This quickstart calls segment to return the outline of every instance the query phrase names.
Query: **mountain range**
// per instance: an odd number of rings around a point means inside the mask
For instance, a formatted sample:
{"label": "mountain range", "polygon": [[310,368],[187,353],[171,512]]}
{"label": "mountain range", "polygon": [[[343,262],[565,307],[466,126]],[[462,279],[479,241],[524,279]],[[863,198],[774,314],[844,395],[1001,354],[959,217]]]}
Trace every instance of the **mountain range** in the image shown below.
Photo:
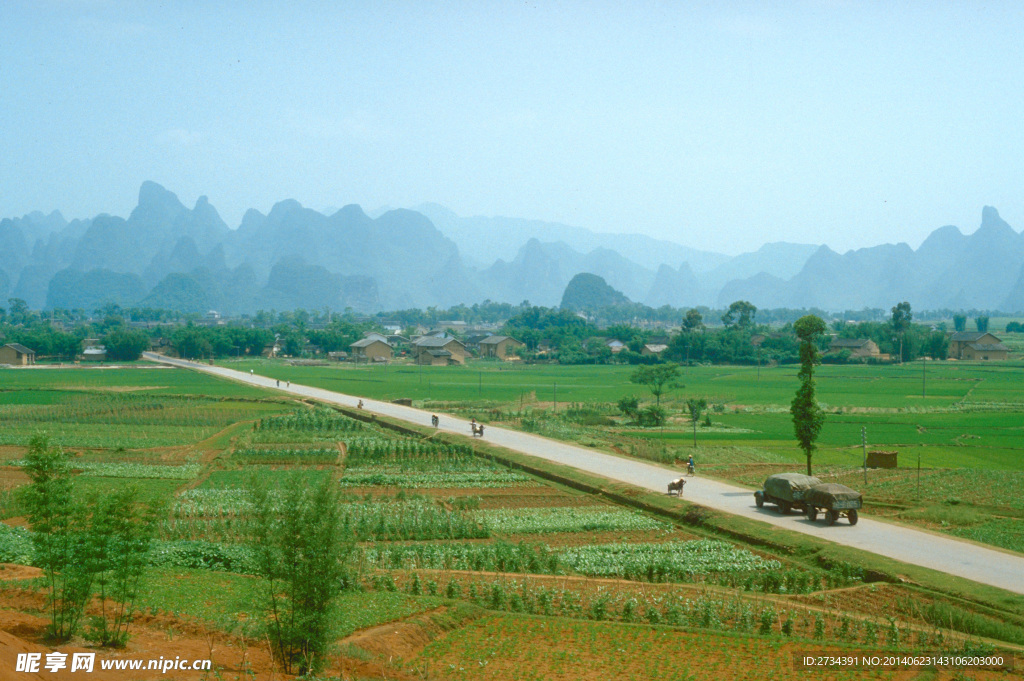
{"label": "mountain range", "polygon": [[984,207],[980,228],[968,236],[952,225],[935,230],[916,251],[905,244],[875,246],[839,254],[824,246],[778,242],[738,256],[727,256],[637,234],[596,233],[582,227],[505,217],[461,217],[436,203],[366,214],[357,204],[324,214],[285,199],[265,214],[249,209],[237,229],[230,229],[204,195],[190,210],[159,184],[146,181],[140,188],[138,204],[127,219],[106,214],[68,222],[58,211],[0,220],[0,301],[19,297],[35,308],[96,309],[107,303],[234,314],[266,309],[346,309],[364,312],[496,301],[558,306],[570,280],[579,273],[596,274],[631,300],[655,307],[725,306],[741,298],[761,307],[814,307],[836,311],[874,307],[885,309],[905,299],[917,308],[1024,310],[1024,236],[1005,223],[994,208]]}

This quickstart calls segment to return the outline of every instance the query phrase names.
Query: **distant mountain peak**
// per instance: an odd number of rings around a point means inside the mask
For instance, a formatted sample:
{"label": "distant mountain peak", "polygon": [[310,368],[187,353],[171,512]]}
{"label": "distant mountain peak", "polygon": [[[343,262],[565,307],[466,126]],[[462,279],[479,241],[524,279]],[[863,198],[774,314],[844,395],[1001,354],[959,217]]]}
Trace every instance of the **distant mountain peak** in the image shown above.
{"label": "distant mountain peak", "polygon": [[629,300],[624,294],[610,286],[602,277],[591,273],[578,273],[570,280],[564,292],[560,307],[564,309],[583,311],[594,311],[610,305],[629,304]]}
{"label": "distant mountain peak", "polygon": [[290,213],[303,210],[303,206],[295,199],[287,199],[277,202],[273,207],[267,217],[271,219],[279,219]]}
{"label": "distant mountain peak", "polygon": [[996,208],[989,206],[984,206],[982,213],[982,217],[981,224],[976,233],[989,233],[1012,232],[1016,234],[1012,227],[1001,218]]}
{"label": "distant mountain peak", "polygon": [[363,218],[368,217],[360,204],[348,204],[337,211],[332,217],[336,216],[348,219],[355,218]]}
{"label": "distant mountain peak", "polygon": [[184,208],[174,193],[166,189],[158,183],[146,180],[140,185],[138,204],[139,207],[159,206],[167,205]]}
{"label": "distant mountain peak", "polygon": [[982,223],[983,225],[990,222],[999,222],[1005,224],[1002,220],[996,208],[991,206],[984,206],[982,212]]}

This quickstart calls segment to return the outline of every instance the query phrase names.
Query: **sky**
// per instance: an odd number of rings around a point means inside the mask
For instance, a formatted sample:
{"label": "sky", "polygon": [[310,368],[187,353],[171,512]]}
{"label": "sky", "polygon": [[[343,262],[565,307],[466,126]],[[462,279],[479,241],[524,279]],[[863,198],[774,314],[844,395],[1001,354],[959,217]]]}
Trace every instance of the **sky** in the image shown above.
{"label": "sky", "polygon": [[403,2],[4,0],[0,4],[0,218],[59,209],[67,219],[130,214],[145,179],[163,184],[189,206],[205,194],[232,228],[250,207],[265,213],[278,201],[292,198],[317,211],[357,202],[368,210],[438,202],[461,215],[510,216],[566,223],[602,232],[637,232],[727,254],[753,250],[768,241],[824,243],[838,251],[904,240],[915,248],[934,229],[951,223],[971,234],[988,204],[1019,231],[1024,227],[1024,3],[810,1],[752,2],[527,1]]}

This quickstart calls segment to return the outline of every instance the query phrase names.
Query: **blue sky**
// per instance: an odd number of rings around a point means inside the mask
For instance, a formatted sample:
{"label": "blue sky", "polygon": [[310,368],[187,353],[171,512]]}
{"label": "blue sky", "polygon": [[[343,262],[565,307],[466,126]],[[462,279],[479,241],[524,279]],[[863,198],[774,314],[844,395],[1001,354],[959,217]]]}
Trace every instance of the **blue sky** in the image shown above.
{"label": "blue sky", "polygon": [[158,181],[190,205],[204,193],[233,228],[249,206],[264,212],[289,197],[318,210],[357,202],[367,209],[438,202],[463,215],[503,215],[563,222],[602,231],[640,232],[731,254],[779,240],[828,244],[839,250],[901,240],[916,247],[931,230],[949,223],[974,232],[984,205],[993,205],[1018,230],[1024,227],[1024,40],[1024,4],[1015,2],[485,2],[142,2],[111,0],[4,0],[0,5],[0,218],[58,208],[69,218],[130,213],[143,180]]}

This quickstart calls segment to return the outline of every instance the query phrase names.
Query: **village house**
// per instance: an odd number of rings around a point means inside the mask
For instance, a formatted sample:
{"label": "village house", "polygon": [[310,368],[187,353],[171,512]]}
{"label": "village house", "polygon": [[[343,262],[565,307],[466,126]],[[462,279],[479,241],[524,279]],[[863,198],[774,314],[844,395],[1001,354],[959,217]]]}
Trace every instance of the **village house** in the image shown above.
{"label": "village house", "polygon": [[663,352],[668,348],[667,344],[653,343],[647,343],[641,349],[641,355],[652,355],[660,357]]}
{"label": "village house", "polygon": [[468,350],[477,354],[480,354],[481,350],[480,346],[480,342],[487,338],[491,337],[494,334],[482,332],[468,333],[464,338],[464,344],[467,349]]}
{"label": "village house", "polygon": [[[417,364],[434,365],[442,362],[439,358],[444,357],[444,364],[464,364],[466,360],[466,348],[462,342],[453,338],[442,338],[427,336],[418,339],[413,342],[412,352]],[[446,357],[439,353],[431,353],[436,350],[443,350],[449,353]]]}
{"label": "village house", "polygon": [[495,335],[483,339],[479,341],[480,357],[493,357],[503,360],[507,360],[514,356],[516,349],[525,345],[524,343],[516,339],[507,336]]}
{"label": "village house", "polygon": [[442,348],[425,348],[416,349],[415,361],[417,365],[440,366],[446,366],[458,363],[452,359],[452,353]]}
{"label": "village house", "polygon": [[829,352],[840,352],[845,350],[850,352],[850,358],[881,358],[882,354],[876,343],[869,339],[860,338],[856,339],[846,339],[836,338],[831,341]]}
{"label": "village house", "polygon": [[11,343],[0,347],[0,364],[20,366],[25,366],[35,364],[35,352],[23,345],[16,343]]}
{"label": "village house", "polygon": [[387,361],[393,358],[393,348],[385,342],[376,338],[365,338],[350,344],[352,361],[357,362],[368,362]]}
{"label": "village house", "polygon": [[1005,345],[993,334],[986,332],[958,332],[951,335],[948,355],[949,359],[966,360],[1004,360],[1008,358],[1009,348]]}
{"label": "village house", "polygon": [[628,348],[625,343],[617,339],[613,338],[610,338],[605,341],[605,345],[610,349],[613,354],[616,354]]}
{"label": "village house", "polygon": [[107,351],[104,345],[93,345],[85,348],[81,353],[80,357],[82,361],[105,361],[107,358]]}

